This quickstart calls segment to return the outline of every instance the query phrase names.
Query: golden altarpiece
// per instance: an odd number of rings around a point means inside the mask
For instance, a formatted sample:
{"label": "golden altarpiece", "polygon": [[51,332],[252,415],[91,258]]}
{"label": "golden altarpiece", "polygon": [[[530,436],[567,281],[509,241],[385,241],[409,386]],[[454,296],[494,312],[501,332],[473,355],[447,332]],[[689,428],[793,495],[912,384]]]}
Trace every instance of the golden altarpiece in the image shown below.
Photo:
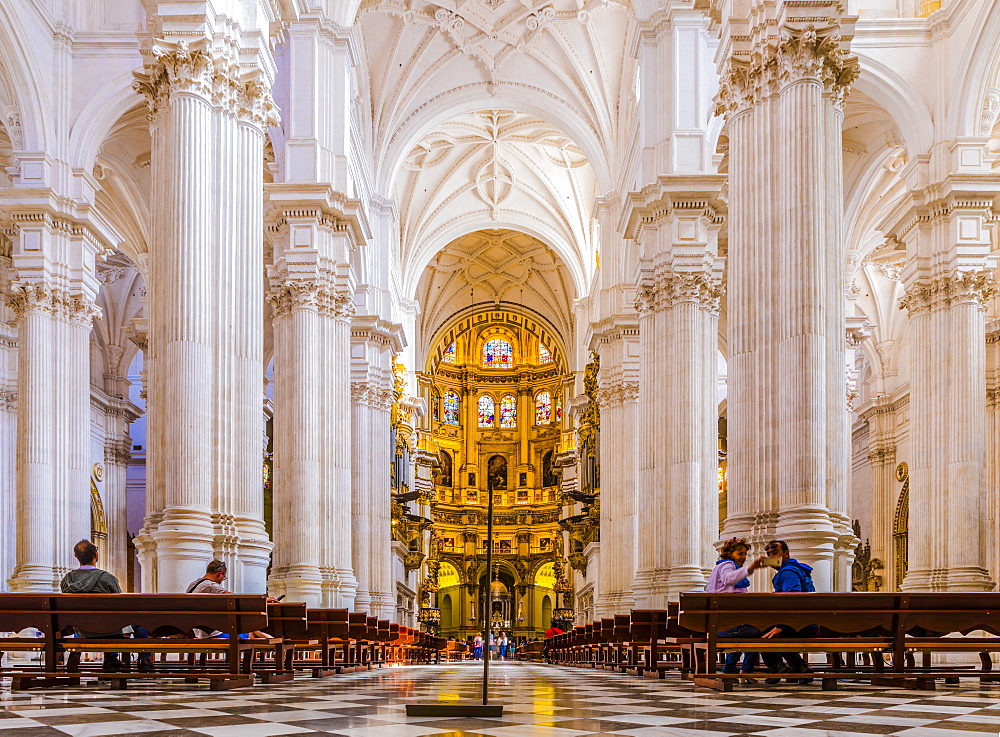
{"label": "golden altarpiece", "polygon": [[[424,371],[416,372],[420,394],[429,409],[417,434],[415,464],[428,463],[430,482],[424,490],[410,495],[427,513],[423,521],[412,517],[428,534],[413,536],[414,564],[425,566],[420,590],[421,606],[439,610],[441,635],[462,638],[488,629],[526,638],[541,636],[553,617],[572,606],[572,588],[567,575],[573,551],[566,547],[564,506],[575,503],[563,492],[562,469],[576,463],[576,437],[566,412],[572,385],[560,339],[541,318],[513,308],[471,311],[437,333]],[[493,570],[486,570],[487,503],[492,491],[494,506]]]}

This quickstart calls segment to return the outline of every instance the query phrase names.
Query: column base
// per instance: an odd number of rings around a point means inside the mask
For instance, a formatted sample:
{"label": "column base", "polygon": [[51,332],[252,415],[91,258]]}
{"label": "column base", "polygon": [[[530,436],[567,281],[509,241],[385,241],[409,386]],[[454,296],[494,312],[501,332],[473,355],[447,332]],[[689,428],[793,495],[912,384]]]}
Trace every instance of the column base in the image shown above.
{"label": "column base", "polygon": [[322,585],[324,606],[331,608],[345,608],[353,610],[358,586],[357,581],[351,569],[322,569],[323,580]]}
{"label": "column base", "polygon": [[637,572],[634,582],[635,607],[639,609],[665,609],[670,599],[670,592],[666,584],[668,571],[664,569],[651,569]]}
{"label": "column base", "polygon": [[987,569],[975,566],[966,567],[922,569],[912,569],[908,571],[900,588],[904,591],[937,593],[945,592],[992,591],[996,586],[995,582],[990,579]]}
{"label": "column base", "polygon": [[632,609],[636,608],[636,598],[632,590],[601,593],[597,599],[595,607],[595,616],[599,618],[612,617],[617,614],[628,614]]}
{"label": "column base", "polygon": [[298,567],[289,569],[273,571],[267,583],[271,594],[275,596],[284,595],[287,602],[305,602],[309,608],[317,608],[323,606],[323,582],[318,567]]}
{"label": "column base", "polygon": [[165,509],[155,529],[144,530],[145,546],[143,564],[145,569],[147,555],[156,568],[152,575],[155,582],[153,590],[161,593],[184,592],[191,583],[204,575],[206,565],[215,557],[213,528],[210,515],[205,509],[175,508]]}
{"label": "column base", "polygon": [[7,583],[12,593],[51,593],[59,590],[59,582],[69,569],[43,565],[17,565]]}

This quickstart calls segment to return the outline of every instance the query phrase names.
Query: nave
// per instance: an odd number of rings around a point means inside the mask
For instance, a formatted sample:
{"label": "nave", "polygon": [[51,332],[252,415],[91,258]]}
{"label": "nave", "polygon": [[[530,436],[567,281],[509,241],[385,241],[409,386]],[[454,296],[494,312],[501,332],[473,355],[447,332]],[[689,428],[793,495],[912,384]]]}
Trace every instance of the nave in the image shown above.
{"label": "nave", "polygon": [[767,737],[864,737],[868,735],[898,735],[908,737],[975,737],[996,732],[1000,723],[1000,685],[945,686],[933,693],[843,683],[839,692],[824,692],[813,686],[749,686],[731,694],[710,692],[673,677],[658,681],[614,674],[515,662],[496,662],[491,669],[491,699],[506,704],[503,719],[405,717],[406,702],[474,700],[481,694],[481,663],[467,662],[436,666],[393,667],[316,681],[303,677],[292,683],[221,694],[207,692],[195,686],[137,684],[126,693],[84,688],[37,694],[0,691],[0,737],[114,737],[118,735],[152,734],[161,737],[270,737],[274,735],[322,734],[349,737],[581,737],[603,733],[636,737],[686,737],[749,734]]}

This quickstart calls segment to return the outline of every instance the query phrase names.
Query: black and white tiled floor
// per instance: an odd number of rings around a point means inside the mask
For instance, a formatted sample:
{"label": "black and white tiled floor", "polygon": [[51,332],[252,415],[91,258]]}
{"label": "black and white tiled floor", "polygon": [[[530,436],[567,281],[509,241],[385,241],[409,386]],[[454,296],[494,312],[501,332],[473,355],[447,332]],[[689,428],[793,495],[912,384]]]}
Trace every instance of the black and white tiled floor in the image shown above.
{"label": "black and white tiled floor", "polygon": [[822,692],[818,686],[746,686],[727,694],[697,688],[674,677],[659,681],[601,672],[508,662],[491,667],[491,698],[506,705],[503,719],[406,718],[405,704],[412,701],[475,700],[481,695],[481,665],[474,663],[386,669],[315,680],[302,677],[292,683],[213,693],[204,687],[167,682],[137,683],[124,693],[94,687],[23,693],[0,692],[0,737],[105,737],[148,734],[160,737],[260,737],[306,734],[342,735],[346,737],[566,737],[612,734],[633,737],[685,737],[748,734],[766,737],[864,737],[868,735],[897,735],[901,737],[977,737],[1000,734],[1000,684],[984,687],[969,679],[961,686],[941,686],[933,693],[844,684],[839,692]]}

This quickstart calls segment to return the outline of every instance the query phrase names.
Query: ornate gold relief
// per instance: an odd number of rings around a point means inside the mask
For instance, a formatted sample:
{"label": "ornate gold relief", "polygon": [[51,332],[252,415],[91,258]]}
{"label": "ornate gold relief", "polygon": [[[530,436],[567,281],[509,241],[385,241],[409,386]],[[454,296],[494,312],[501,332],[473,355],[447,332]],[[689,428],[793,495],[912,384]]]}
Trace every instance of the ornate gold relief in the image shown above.
{"label": "ornate gold relief", "polygon": [[893,524],[893,535],[895,559],[895,579],[897,590],[905,578],[908,568],[908,528],[909,506],[909,486],[908,465],[903,462],[897,466],[896,473],[897,480],[903,483],[896,507]]}

